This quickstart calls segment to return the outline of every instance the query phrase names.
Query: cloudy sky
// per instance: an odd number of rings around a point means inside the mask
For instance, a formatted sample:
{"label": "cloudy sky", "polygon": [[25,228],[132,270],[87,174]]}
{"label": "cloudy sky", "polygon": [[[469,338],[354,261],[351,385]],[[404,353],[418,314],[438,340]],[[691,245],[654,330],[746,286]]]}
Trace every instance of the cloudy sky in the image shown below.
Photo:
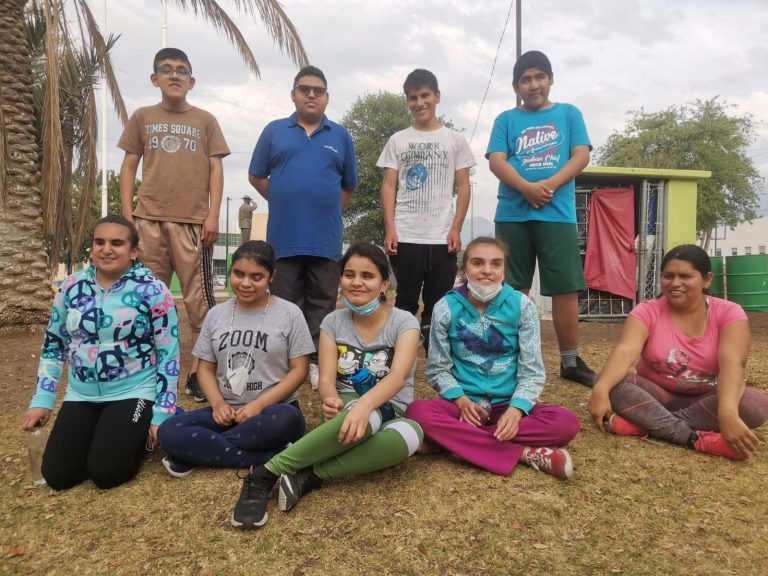
{"label": "cloudy sky", "polygon": [[[711,0],[527,0],[522,6],[522,51],[537,49],[547,53],[553,64],[555,81],[550,98],[575,104],[583,111],[593,146],[601,146],[612,131],[623,129],[629,109],[657,110],[715,96],[735,106],[737,113],[751,113],[760,124],[758,137],[749,152],[762,175],[768,178],[768,34],[768,6],[764,0],[715,1]],[[515,57],[515,16],[512,10],[486,100],[481,104],[510,6],[509,0],[424,0],[417,2],[398,0],[282,0],[283,7],[299,31],[312,64],[321,67],[328,78],[331,97],[326,115],[337,122],[359,96],[382,89],[399,93],[405,76],[415,67],[431,69],[438,77],[443,98],[439,110],[470,137],[479,118],[471,143],[478,165],[475,177],[474,215],[492,219],[495,206],[496,183],[483,156],[494,117],[514,104],[511,76]],[[259,79],[247,71],[233,48],[204,22],[168,4],[168,44],[188,52],[198,82],[188,99],[216,115],[233,153],[225,161],[225,195],[232,198],[230,212],[233,217],[243,195],[254,193],[247,183],[247,168],[255,142],[266,123],[294,111],[288,94],[297,67],[277,51],[261,25],[236,12],[233,1],[220,0],[251,45],[262,72]],[[160,46],[162,17],[161,0],[124,0],[108,3],[107,29],[121,36],[112,57],[129,111],[158,102],[160,93],[149,82],[153,55]],[[115,146],[122,128],[113,117],[109,123],[107,169],[119,170],[122,154]],[[95,16],[102,22],[102,0],[90,2]],[[763,215],[768,215],[768,196],[763,192]]]}

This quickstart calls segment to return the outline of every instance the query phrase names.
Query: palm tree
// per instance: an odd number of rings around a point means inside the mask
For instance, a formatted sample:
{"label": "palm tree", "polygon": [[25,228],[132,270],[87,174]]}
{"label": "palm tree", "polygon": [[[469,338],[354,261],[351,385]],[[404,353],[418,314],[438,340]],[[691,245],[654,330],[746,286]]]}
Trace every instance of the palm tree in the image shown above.
{"label": "palm tree", "polygon": [[[98,71],[105,79],[118,115],[125,121],[126,113],[108,54],[110,40],[103,37],[85,0],[1,0],[0,5],[0,327],[45,321],[50,305],[49,258],[46,252],[46,237],[52,252],[53,265],[57,262],[71,203],[69,182],[74,164],[86,182],[95,181],[96,159],[96,112],[92,81],[89,88],[78,92],[76,112],[83,116],[68,128],[67,96],[83,84],[82,72],[98,60]],[[278,47],[300,67],[309,61],[297,32],[277,0],[231,0],[236,10],[262,22]],[[259,75],[259,67],[243,36],[231,18],[215,0],[172,0],[182,9],[199,14],[234,45],[250,70]],[[44,57],[37,59],[28,39],[25,16],[36,9],[45,24]],[[33,61],[43,67],[45,79],[40,116],[35,114]],[[85,216],[79,220],[79,229],[71,232],[70,238],[82,238],[86,222]],[[35,126],[42,129],[41,147],[36,143]],[[82,200],[87,208],[90,190]],[[77,127],[77,135],[67,129]]]}

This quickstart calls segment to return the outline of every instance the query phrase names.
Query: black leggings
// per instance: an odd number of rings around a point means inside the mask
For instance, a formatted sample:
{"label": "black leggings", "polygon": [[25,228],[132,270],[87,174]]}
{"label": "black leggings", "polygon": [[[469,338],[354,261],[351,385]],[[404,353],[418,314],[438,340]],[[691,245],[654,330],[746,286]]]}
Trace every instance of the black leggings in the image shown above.
{"label": "black leggings", "polygon": [[105,489],[115,487],[133,478],[137,473],[146,454],[146,443],[151,422],[153,402],[141,399],[128,399],[117,401],[96,403],[92,402],[64,401],[55,422],[43,456],[42,473],[48,485],[53,489],[60,490],[71,488],[89,478],[100,488]]}

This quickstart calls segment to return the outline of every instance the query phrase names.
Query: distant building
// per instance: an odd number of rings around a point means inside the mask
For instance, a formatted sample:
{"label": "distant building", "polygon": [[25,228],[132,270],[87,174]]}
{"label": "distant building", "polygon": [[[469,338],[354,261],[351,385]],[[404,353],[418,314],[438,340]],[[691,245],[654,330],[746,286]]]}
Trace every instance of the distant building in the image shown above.
{"label": "distant building", "polygon": [[750,223],[743,223],[732,229],[722,226],[714,229],[710,240],[709,251],[709,256],[737,256],[766,254],[766,247],[768,243],[768,217],[763,217],[754,220]]}

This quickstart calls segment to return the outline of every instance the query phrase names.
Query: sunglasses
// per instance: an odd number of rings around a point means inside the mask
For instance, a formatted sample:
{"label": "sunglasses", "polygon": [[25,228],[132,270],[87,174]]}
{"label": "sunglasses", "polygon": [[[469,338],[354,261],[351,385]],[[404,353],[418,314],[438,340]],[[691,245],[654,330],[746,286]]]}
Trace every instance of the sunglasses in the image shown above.
{"label": "sunglasses", "polygon": [[321,97],[327,93],[327,89],[325,87],[317,86],[313,86],[303,85],[299,84],[294,87],[294,90],[298,90],[302,95],[307,96],[311,93],[318,97]]}

